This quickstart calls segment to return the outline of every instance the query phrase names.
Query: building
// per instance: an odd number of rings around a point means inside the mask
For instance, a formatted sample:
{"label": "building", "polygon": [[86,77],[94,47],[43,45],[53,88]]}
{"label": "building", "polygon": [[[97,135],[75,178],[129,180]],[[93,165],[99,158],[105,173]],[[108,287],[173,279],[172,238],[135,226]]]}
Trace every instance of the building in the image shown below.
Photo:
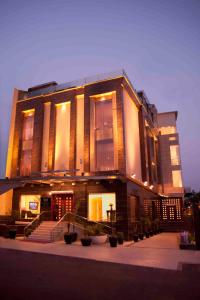
{"label": "building", "polygon": [[9,214],[14,210],[19,212],[21,218],[33,218],[42,212],[49,211],[49,219],[58,220],[69,210],[90,220],[109,223],[111,219],[115,222],[117,230],[123,231],[128,239],[132,236],[135,222],[142,216],[149,215],[152,219],[159,218],[164,222],[171,221],[178,223],[182,218],[182,203],[183,191],[178,136],[176,128],[177,112],[158,113],[155,105],[150,104],[144,92],[135,90],[124,71],[115,73],[107,74],[63,84],[52,82],[32,87],[25,91],[15,89],[14,92],[7,162],[6,179],[1,182],[4,187],[4,193],[1,198],[0,214]]}

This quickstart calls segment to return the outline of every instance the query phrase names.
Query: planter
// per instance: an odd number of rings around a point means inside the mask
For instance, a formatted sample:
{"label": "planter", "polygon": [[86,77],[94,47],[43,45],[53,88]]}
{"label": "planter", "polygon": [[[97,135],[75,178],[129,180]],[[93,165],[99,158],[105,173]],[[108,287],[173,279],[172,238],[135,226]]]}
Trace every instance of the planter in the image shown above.
{"label": "planter", "polygon": [[179,246],[180,249],[185,250],[196,250],[196,245],[194,244],[189,244],[181,243]]}
{"label": "planter", "polygon": [[16,237],[17,230],[16,230],[12,229],[14,230],[9,230],[9,235],[10,239],[15,239]]}
{"label": "planter", "polygon": [[70,233],[72,234],[72,242],[73,242],[77,241],[78,234],[76,233],[78,232],[74,232]]}
{"label": "planter", "polygon": [[90,236],[92,240],[92,243],[95,244],[101,244],[105,243],[107,239],[107,235],[93,235],[95,236]]}
{"label": "planter", "polygon": [[149,231],[149,235],[152,236],[153,236],[153,231],[151,231],[153,230]]}
{"label": "planter", "polygon": [[143,233],[139,233],[139,239],[142,240],[143,240],[144,236],[144,234]]}
{"label": "planter", "polygon": [[139,236],[136,234],[133,235],[133,240],[134,242],[138,242],[138,240]]}
{"label": "planter", "polygon": [[73,240],[73,234],[71,233],[66,233],[68,234],[64,234],[64,239],[66,244],[71,244]]}
{"label": "planter", "polygon": [[81,241],[82,246],[90,246],[92,241],[92,239],[90,238],[82,238]]}
{"label": "planter", "polygon": [[124,241],[124,239],[120,237],[118,237],[117,240],[119,245],[122,245]]}
{"label": "planter", "polygon": [[147,238],[151,237],[150,236],[149,232],[145,232],[145,237]]}
{"label": "planter", "polygon": [[109,238],[110,246],[113,247],[117,247],[117,243],[118,241],[117,237],[111,236]]}

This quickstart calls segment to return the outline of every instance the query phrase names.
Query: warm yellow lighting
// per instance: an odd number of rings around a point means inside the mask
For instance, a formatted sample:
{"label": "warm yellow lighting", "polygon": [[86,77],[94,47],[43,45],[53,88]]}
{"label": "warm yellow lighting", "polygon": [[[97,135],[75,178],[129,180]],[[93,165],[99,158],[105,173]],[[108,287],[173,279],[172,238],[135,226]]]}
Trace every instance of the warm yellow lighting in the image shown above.
{"label": "warm yellow lighting", "polygon": [[153,189],[154,186],[152,185],[151,184],[150,189]]}
{"label": "warm yellow lighting", "polygon": [[131,176],[134,180],[136,178],[136,174],[132,174]]}
{"label": "warm yellow lighting", "polygon": [[146,180],[144,183],[144,186],[147,186],[148,184],[148,182]]}
{"label": "warm yellow lighting", "polygon": [[101,97],[100,100],[101,101],[105,101],[106,100],[105,97]]}
{"label": "warm yellow lighting", "polygon": [[174,126],[162,126],[164,127],[160,127],[159,130],[161,134],[162,135],[175,134],[176,132],[176,127]]}
{"label": "warm yellow lighting", "polygon": [[176,187],[182,187],[182,180],[181,171],[179,170],[172,170],[172,176],[173,186]]}
{"label": "warm yellow lighting", "polygon": [[108,215],[107,214],[111,207],[110,207],[112,204],[112,209],[115,210],[116,210],[116,197],[115,193],[100,193],[98,194],[89,194],[88,212],[88,216],[89,220],[94,221],[107,221],[108,219],[107,220]]}
{"label": "warm yellow lighting", "polygon": [[32,116],[34,114],[35,110],[36,109],[28,109],[30,110],[21,111],[27,116]]}
{"label": "warm yellow lighting", "polygon": [[73,194],[74,193],[73,190],[68,190],[62,191],[58,190],[60,191],[52,191],[51,194],[64,194],[68,193]]}

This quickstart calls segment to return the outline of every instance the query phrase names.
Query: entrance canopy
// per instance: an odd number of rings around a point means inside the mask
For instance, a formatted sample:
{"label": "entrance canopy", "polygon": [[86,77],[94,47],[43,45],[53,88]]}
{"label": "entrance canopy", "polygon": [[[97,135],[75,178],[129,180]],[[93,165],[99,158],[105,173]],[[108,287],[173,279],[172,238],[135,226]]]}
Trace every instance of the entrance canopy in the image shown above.
{"label": "entrance canopy", "polygon": [[12,182],[6,183],[0,182],[0,195],[1,195],[9,191],[10,190],[15,188],[24,186],[24,183],[20,182]]}

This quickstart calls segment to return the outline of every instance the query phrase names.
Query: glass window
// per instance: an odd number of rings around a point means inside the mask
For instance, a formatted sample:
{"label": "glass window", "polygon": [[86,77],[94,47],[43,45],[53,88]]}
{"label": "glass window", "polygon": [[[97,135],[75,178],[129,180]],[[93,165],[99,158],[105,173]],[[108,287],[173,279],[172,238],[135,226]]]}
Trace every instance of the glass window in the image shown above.
{"label": "glass window", "polygon": [[21,155],[20,174],[22,176],[29,176],[31,172],[31,162],[32,154],[33,138],[34,118],[34,112],[25,112],[24,115],[23,123],[22,138],[22,150]]}
{"label": "glass window", "polygon": [[159,128],[161,135],[175,134],[176,132],[176,127],[174,126],[164,126],[166,127],[161,127]]}
{"label": "glass window", "polygon": [[40,213],[40,195],[21,195],[20,204],[20,212],[21,218],[33,218],[38,214]]}
{"label": "glass window", "polygon": [[170,145],[170,151],[171,161],[171,165],[180,165],[179,149],[179,146],[177,145]]}
{"label": "glass window", "polygon": [[176,187],[182,187],[182,180],[181,171],[179,170],[173,170],[172,173],[173,186]]}
{"label": "glass window", "polygon": [[169,141],[176,141],[176,137],[169,137]]}
{"label": "glass window", "polygon": [[112,100],[106,100],[102,101],[95,101],[95,136],[96,170],[98,171],[113,170],[114,168],[114,152],[113,131],[113,127],[112,104]]}
{"label": "glass window", "polygon": [[97,194],[89,194],[88,216],[88,217],[90,221],[110,221],[111,219],[111,215],[115,217],[112,218],[113,221],[115,219],[116,209],[116,197],[115,193],[101,193]]}

